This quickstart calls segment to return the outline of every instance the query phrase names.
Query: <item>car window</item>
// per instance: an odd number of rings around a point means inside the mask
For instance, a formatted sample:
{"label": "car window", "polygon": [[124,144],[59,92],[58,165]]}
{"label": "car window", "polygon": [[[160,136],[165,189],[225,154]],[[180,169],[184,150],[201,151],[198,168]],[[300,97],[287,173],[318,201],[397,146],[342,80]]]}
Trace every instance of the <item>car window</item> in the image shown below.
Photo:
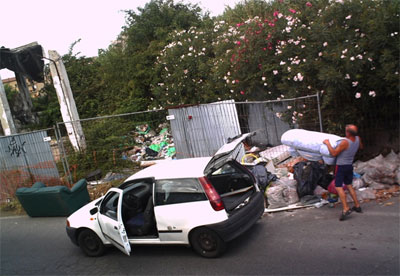
{"label": "car window", "polygon": [[119,193],[115,192],[109,192],[103,200],[101,204],[100,211],[100,213],[111,218],[115,220],[117,220],[117,210],[119,197]]}
{"label": "car window", "polygon": [[201,185],[197,179],[189,178],[182,179],[174,179],[160,180],[156,181],[155,202],[156,205],[161,205],[181,203],[187,202],[207,200],[206,196]]}
{"label": "car window", "polygon": [[212,175],[219,175],[232,174],[237,172],[237,171],[233,166],[228,163],[226,164],[212,173]]}

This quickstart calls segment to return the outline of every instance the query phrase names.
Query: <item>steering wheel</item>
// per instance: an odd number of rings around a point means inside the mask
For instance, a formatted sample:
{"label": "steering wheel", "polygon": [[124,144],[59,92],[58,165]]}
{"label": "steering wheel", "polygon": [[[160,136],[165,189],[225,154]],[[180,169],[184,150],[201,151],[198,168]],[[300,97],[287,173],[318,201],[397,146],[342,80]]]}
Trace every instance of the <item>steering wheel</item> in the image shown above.
{"label": "steering wheel", "polygon": [[133,194],[128,194],[123,197],[123,201],[122,203],[125,208],[131,211],[139,211],[141,207],[141,203],[140,198]]}

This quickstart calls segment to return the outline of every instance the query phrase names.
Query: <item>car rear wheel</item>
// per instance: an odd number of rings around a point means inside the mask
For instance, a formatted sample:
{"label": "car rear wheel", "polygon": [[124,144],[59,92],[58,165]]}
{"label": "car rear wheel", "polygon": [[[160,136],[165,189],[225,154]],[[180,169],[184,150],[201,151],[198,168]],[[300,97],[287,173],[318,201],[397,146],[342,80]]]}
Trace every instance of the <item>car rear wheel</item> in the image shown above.
{"label": "car rear wheel", "polygon": [[93,257],[95,257],[103,255],[105,251],[105,247],[103,243],[97,235],[92,231],[88,229],[85,229],[79,233],[78,239],[78,243],[83,252],[88,256]]}
{"label": "car rear wheel", "polygon": [[214,258],[219,256],[226,250],[226,245],[225,241],[221,239],[219,235],[210,229],[205,227],[194,229],[190,236],[190,242],[193,249],[200,255],[207,258]]}

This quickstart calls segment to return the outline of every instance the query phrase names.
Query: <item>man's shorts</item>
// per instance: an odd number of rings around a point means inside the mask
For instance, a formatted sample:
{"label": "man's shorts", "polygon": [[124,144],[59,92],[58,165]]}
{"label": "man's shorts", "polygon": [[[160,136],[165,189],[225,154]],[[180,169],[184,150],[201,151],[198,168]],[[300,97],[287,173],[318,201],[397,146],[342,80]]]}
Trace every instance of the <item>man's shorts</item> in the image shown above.
{"label": "man's shorts", "polygon": [[346,185],[350,185],[352,184],[353,176],[353,166],[351,165],[338,165],[336,166],[335,181],[335,186],[338,187],[342,187],[344,183]]}

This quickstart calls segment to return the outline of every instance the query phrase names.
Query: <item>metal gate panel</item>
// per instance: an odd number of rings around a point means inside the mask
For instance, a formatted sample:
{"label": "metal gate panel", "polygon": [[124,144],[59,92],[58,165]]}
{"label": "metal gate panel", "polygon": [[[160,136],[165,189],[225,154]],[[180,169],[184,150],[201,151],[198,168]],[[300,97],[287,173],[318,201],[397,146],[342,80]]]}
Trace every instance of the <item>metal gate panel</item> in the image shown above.
{"label": "metal gate panel", "polygon": [[280,138],[283,133],[291,128],[289,124],[285,121],[278,118],[276,115],[277,112],[283,112],[287,110],[287,103],[280,102],[278,103],[252,103],[248,104],[248,126],[250,132],[257,131],[256,135],[251,138],[252,143],[259,146],[263,147],[268,146],[276,146],[281,144]]}
{"label": "metal gate panel", "polygon": [[16,188],[31,185],[37,181],[41,181],[48,185],[60,184],[60,180],[58,170],[50,146],[50,141],[45,141],[44,138],[47,137],[47,131],[39,131],[35,132],[0,137],[0,182],[1,194],[0,198],[4,198],[4,196],[12,196]]}
{"label": "metal gate panel", "polygon": [[171,128],[178,159],[196,157],[201,157],[212,156],[221,146],[227,142],[227,138],[236,136],[241,133],[236,107],[234,101],[230,100],[208,104],[186,107],[175,109],[169,109],[169,114],[175,116],[171,123]]}

